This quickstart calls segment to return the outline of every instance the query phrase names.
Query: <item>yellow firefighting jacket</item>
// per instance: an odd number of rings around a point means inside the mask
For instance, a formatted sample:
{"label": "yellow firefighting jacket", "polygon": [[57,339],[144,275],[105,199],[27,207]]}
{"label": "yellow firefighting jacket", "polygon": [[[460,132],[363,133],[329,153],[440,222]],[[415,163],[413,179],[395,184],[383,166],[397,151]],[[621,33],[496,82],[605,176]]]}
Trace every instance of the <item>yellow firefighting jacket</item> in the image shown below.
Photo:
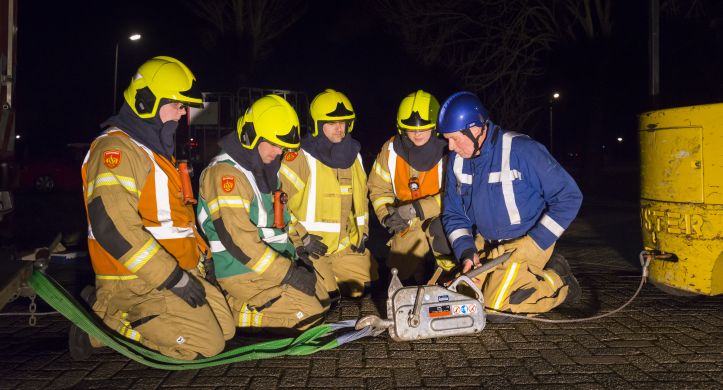
{"label": "yellow firefighting jacket", "polygon": [[205,245],[195,229],[195,218],[192,206],[183,204],[183,199],[180,175],[172,161],[160,156],[116,128],[112,128],[93,142],[82,166],[83,190],[89,226],[88,233],[88,243],[92,264],[97,278],[122,280],[140,278],[154,287],[162,284],[178,264],[184,269],[191,269],[198,265],[200,250],[206,250]]}
{"label": "yellow firefighting jacket", "polygon": [[280,168],[282,188],[288,195],[288,208],[292,215],[289,234],[297,247],[301,244],[300,240],[307,232],[321,236],[323,241],[328,247],[327,255],[333,254],[350,246],[359,244],[363,235],[368,235],[368,212],[366,176],[360,154],[350,168],[337,169],[327,166],[302,149],[299,153],[292,152],[287,153]]}

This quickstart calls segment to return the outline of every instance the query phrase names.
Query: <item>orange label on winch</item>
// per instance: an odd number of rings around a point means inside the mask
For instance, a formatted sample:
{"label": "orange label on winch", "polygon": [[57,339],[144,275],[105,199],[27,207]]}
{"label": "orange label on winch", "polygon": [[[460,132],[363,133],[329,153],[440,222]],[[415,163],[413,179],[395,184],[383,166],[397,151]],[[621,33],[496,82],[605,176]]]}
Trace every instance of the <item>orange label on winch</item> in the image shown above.
{"label": "orange label on winch", "polygon": [[104,165],[111,169],[115,168],[120,164],[122,155],[120,150],[108,150],[104,152],[103,159]]}
{"label": "orange label on winch", "polygon": [[221,179],[221,186],[224,192],[230,192],[234,189],[235,185],[235,180],[234,176],[223,176]]}

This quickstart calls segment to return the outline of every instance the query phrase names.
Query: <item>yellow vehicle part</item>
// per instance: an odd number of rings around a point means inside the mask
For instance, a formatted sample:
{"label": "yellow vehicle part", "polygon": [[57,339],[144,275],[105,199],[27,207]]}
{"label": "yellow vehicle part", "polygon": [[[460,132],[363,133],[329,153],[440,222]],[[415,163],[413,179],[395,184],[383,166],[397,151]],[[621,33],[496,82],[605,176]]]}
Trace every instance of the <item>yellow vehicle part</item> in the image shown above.
{"label": "yellow vehicle part", "polygon": [[649,267],[651,281],[659,286],[696,294],[715,295],[723,293],[723,104],[712,104],[659,110],[641,114],[639,130],[641,169],[641,219],[643,246],[657,254]]}

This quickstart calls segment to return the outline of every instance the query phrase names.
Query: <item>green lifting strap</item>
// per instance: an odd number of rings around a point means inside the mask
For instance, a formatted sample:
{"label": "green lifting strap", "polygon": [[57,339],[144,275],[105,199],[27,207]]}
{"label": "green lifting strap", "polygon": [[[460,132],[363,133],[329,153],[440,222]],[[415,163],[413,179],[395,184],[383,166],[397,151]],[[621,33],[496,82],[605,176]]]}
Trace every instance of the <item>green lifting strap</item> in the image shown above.
{"label": "green lifting strap", "polygon": [[347,342],[371,335],[371,328],[347,333],[337,337],[332,334],[336,331],[345,328],[353,328],[355,321],[344,321],[339,323],[319,325],[308,330],[297,337],[268,341],[236,348],[211,357],[190,361],[171,358],[142,346],[109,329],[94,315],[85,310],[58,282],[41,272],[35,271],[28,280],[30,285],[42,299],[84,331],[101,341],[105,345],[133,360],[150,367],[168,370],[182,370],[197,369],[244,361],[272,358],[287,355],[298,356],[312,354],[316,352],[335,348]]}

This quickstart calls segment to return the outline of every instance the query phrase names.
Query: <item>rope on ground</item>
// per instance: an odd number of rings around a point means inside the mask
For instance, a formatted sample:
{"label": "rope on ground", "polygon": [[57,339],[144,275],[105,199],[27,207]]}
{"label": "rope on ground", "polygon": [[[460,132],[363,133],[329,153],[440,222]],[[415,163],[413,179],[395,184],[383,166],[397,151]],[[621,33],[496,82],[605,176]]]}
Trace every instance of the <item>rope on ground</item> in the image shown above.
{"label": "rope on ground", "polygon": [[347,342],[371,335],[371,329],[350,332],[336,337],[334,333],[354,326],[354,320],[316,326],[306,331],[297,337],[262,342],[233,349],[211,357],[189,361],[171,358],[144,347],[107,328],[97,317],[86,310],[55,280],[36,270],[27,281],[41,298],[66,318],[110,348],[135,361],[150,367],[168,370],[184,370],[197,369],[244,361],[273,358],[286,355],[297,356],[309,355],[321,351],[335,348]]}

